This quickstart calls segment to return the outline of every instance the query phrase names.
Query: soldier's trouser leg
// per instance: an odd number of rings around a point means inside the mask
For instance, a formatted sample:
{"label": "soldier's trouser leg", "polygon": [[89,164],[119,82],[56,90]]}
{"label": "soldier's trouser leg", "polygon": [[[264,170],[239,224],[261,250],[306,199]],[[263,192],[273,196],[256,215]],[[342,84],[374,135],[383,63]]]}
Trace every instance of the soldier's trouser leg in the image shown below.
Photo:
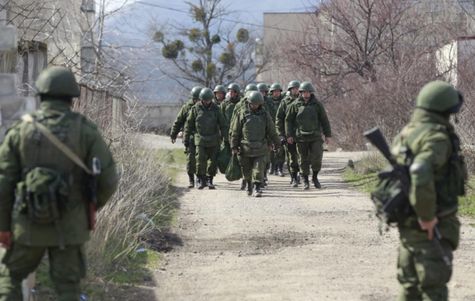
{"label": "soldier's trouser leg", "polygon": [[75,301],[79,300],[80,290],[80,280],[85,277],[86,271],[85,253],[82,245],[74,245],[68,246],[63,250],[62,250],[57,247],[52,247],[48,248],[48,254],[50,265],[50,276],[54,284],[58,297],[58,301]]}
{"label": "soldier's trouser leg", "polygon": [[264,177],[268,160],[265,156],[262,156],[258,157],[253,157],[252,168],[252,182],[257,183],[263,183],[264,181]]}
{"label": "soldier's trouser leg", "polygon": [[206,176],[207,169],[209,156],[208,155],[207,148],[203,146],[200,145],[196,147],[196,173],[198,177],[202,177]]}
{"label": "soldier's trouser leg", "polygon": [[319,141],[308,142],[309,155],[311,168],[312,167],[313,174],[318,174],[318,173],[321,169],[322,165],[323,151],[323,142]]}
{"label": "soldier's trouser leg", "polygon": [[277,163],[277,159],[276,152],[272,151],[270,153],[270,159],[271,167],[275,167]]}
{"label": "soldier's trouser leg", "polygon": [[303,176],[308,176],[310,172],[310,155],[311,157],[310,150],[310,143],[308,142],[301,142],[297,143],[297,149],[300,169]]}
{"label": "soldier's trouser leg", "polygon": [[206,150],[209,159],[208,164],[207,171],[207,175],[211,177],[212,177],[216,176],[217,170],[217,159],[220,147],[219,146],[207,147]]}
{"label": "soldier's trouser leg", "polygon": [[290,172],[293,173],[298,173],[300,170],[299,171],[298,155],[296,147],[296,145],[295,143],[291,145],[286,145],[287,159],[287,164]]}
{"label": "soldier's trouser leg", "polygon": [[29,247],[16,243],[14,243],[11,248],[7,251],[2,261],[3,264],[0,268],[0,301],[21,301],[22,297],[21,286],[22,280],[26,278],[30,273],[36,270],[42,259],[45,252],[46,248],[42,247]]}
{"label": "soldier's trouser leg", "polygon": [[188,174],[196,174],[196,147],[194,144],[190,144],[188,148],[187,156],[186,160],[187,159],[186,169]]}
{"label": "soldier's trouser leg", "polygon": [[274,152],[275,156],[275,160],[277,165],[281,165],[285,163],[285,151],[283,147],[280,147],[277,152]]}
{"label": "soldier's trouser leg", "polygon": [[[447,284],[451,278],[452,268],[447,266],[444,262],[440,251],[436,246],[433,241],[426,240],[415,243],[405,244],[401,243],[399,248],[398,267],[398,278],[401,288],[398,301],[414,301],[418,300],[423,301],[444,301],[448,300],[448,293]],[[445,239],[440,242],[445,252],[452,261],[452,248]]]}
{"label": "soldier's trouser leg", "polygon": [[246,181],[251,181],[252,179],[252,172],[253,158],[251,157],[244,156],[240,156],[240,161],[242,169],[243,177]]}
{"label": "soldier's trouser leg", "polygon": [[48,254],[50,265],[50,277],[55,286],[59,301],[75,301],[79,300],[80,290],[80,279],[85,276],[85,261],[81,246],[67,246],[64,251],[56,247],[31,247],[15,243],[7,253],[3,260],[4,265],[1,269],[0,274],[0,301],[21,301],[21,282],[25,278],[39,266],[44,254],[48,249]]}

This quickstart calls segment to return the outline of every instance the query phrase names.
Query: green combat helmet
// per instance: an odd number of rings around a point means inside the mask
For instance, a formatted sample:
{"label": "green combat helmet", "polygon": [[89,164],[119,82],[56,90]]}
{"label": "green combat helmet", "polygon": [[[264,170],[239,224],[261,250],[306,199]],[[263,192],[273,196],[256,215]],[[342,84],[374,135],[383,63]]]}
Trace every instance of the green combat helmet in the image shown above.
{"label": "green combat helmet", "polygon": [[262,94],[256,91],[251,91],[246,99],[248,103],[258,105],[262,105],[264,104],[264,100]]}
{"label": "green combat helmet", "polygon": [[229,84],[227,89],[229,90],[233,90],[237,93],[239,94],[240,92],[240,87],[239,85],[235,83],[230,83],[232,84]]}
{"label": "green combat helmet", "polygon": [[312,93],[316,92],[315,88],[313,86],[310,82],[302,82],[299,87],[299,92],[307,91]]}
{"label": "green combat helmet", "polygon": [[299,88],[300,86],[300,82],[296,80],[292,80],[294,81],[290,81],[287,86],[287,91],[288,91],[293,88]]}
{"label": "green combat helmet", "polygon": [[252,91],[258,91],[258,88],[256,84],[251,83],[249,84],[245,87],[245,92]]}
{"label": "green combat helmet", "polygon": [[267,92],[269,90],[267,84],[263,83],[259,83],[257,86],[258,90],[261,92]]}
{"label": "green combat helmet", "polygon": [[278,90],[282,91],[282,88],[280,84],[278,83],[273,83],[271,86],[269,91],[272,93],[273,91]]}
{"label": "green combat helmet", "polygon": [[196,86],[191,89],[190,95],[192,98],[193,99],[199,99],[200,91],[201,93],[202,88],[198,86]]}
{"label": "green combat helmet", "polygon": [[199,99],[207,101],[212,100],[214,98],[214,94],[212,90],[208,88],[203,88],[199,94]]}
{"label": "green combat helmet", "polygon": [[222,85],[216,85],[213,91],[214,93],[219,92],[227,93],[226,92],[226,90],[224,86]]}
{"label": "green combat helmet", "polygon": [[416,107],[426,109],[428,110],[443,113],[457,113],[460,109],[463,103],[463,98],[461,94],[451,85],[445,82],[441,81],[433,81],[428,83],[422,88],[417,97],[416,102]]}
{"label": "green combat helmet", "polygon": [[37,89],[37,93],[40,95],[45,95],[57,97],[80,97],[80,89],[73,74],[68,68],[55,66],[46,69],[41,72],[36,81],[35,85]]}

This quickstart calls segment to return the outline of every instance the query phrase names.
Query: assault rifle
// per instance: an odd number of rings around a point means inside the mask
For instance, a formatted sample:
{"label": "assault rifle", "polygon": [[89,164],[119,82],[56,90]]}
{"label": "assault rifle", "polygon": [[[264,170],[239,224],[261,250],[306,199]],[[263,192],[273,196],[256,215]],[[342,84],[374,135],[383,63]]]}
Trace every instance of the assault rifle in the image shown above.
{"label": "assault rifle", "polygon": [[[408,214],[411,209],[409,198],[410,181],[409,168],[411,162],[404,162],[407,164],[399,164],[391,154],[389,146],[379,128],[374,128],[365,132],[364,135],[372,145],[376,147],[378,150],[391,165],[391,170],[380,172],[378,176],[381,182],[387,180],[381,194],[375,191],[371,194],[371,198],[375,204],[377,209],[377,216],[388,223],[393,222],[398,222],[398,216],[405,213]],[[440,252],[444,262],[447,266],[451,266],[451,262],[448,255],[444,251],[440,242],[442,238],[439,228],[435,225],[434,230],[435,239],[433,239],[434,243]],[[412,159],[412,155],[408,149],[408,158]]]}

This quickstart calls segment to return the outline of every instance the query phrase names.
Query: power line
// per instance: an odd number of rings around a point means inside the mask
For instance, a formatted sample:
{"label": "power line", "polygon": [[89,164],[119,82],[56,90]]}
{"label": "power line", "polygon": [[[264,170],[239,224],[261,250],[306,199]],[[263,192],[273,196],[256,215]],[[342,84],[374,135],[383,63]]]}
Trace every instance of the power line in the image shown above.
{"label": "power line", "polygon": [[[272,29],[283,31],[298,33],[304,33],[305,31],[300,30],[296,30],[287,28],[283,28],[275,26],[265,25],[255,23],[238,21],[235,20],[222,17],[220,17],[216,18],[226,22],[237,24],[242,24],[256,27]],[[155,7],[171,11],[179,12],[180,13],[189,14],[189,12],[185,10],[169,7],[157,4],[154,4],[142,1],[138,1],[134,2],[136,3],[152,7]]]}

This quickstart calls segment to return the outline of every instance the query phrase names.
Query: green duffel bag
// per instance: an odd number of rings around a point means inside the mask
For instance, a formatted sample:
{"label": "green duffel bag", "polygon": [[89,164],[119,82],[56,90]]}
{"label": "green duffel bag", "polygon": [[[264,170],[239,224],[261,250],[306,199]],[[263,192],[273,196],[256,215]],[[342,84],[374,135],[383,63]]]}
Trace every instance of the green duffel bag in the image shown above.
{"label": "green duffel bag", "polygon": [[233,154],[226,169],[226,171],[225,176],[228,181],[234,181],[238,180],[242,178],[242,174],[241,167],[237,154]]}
{"label": "green duffel bag", "polygon": [[218,154],[217,161],[218,168],[221,173],[224,174],[226,173],[226,170],[230,161],[232,156],[230,148],[228,144],[223,144]]}

